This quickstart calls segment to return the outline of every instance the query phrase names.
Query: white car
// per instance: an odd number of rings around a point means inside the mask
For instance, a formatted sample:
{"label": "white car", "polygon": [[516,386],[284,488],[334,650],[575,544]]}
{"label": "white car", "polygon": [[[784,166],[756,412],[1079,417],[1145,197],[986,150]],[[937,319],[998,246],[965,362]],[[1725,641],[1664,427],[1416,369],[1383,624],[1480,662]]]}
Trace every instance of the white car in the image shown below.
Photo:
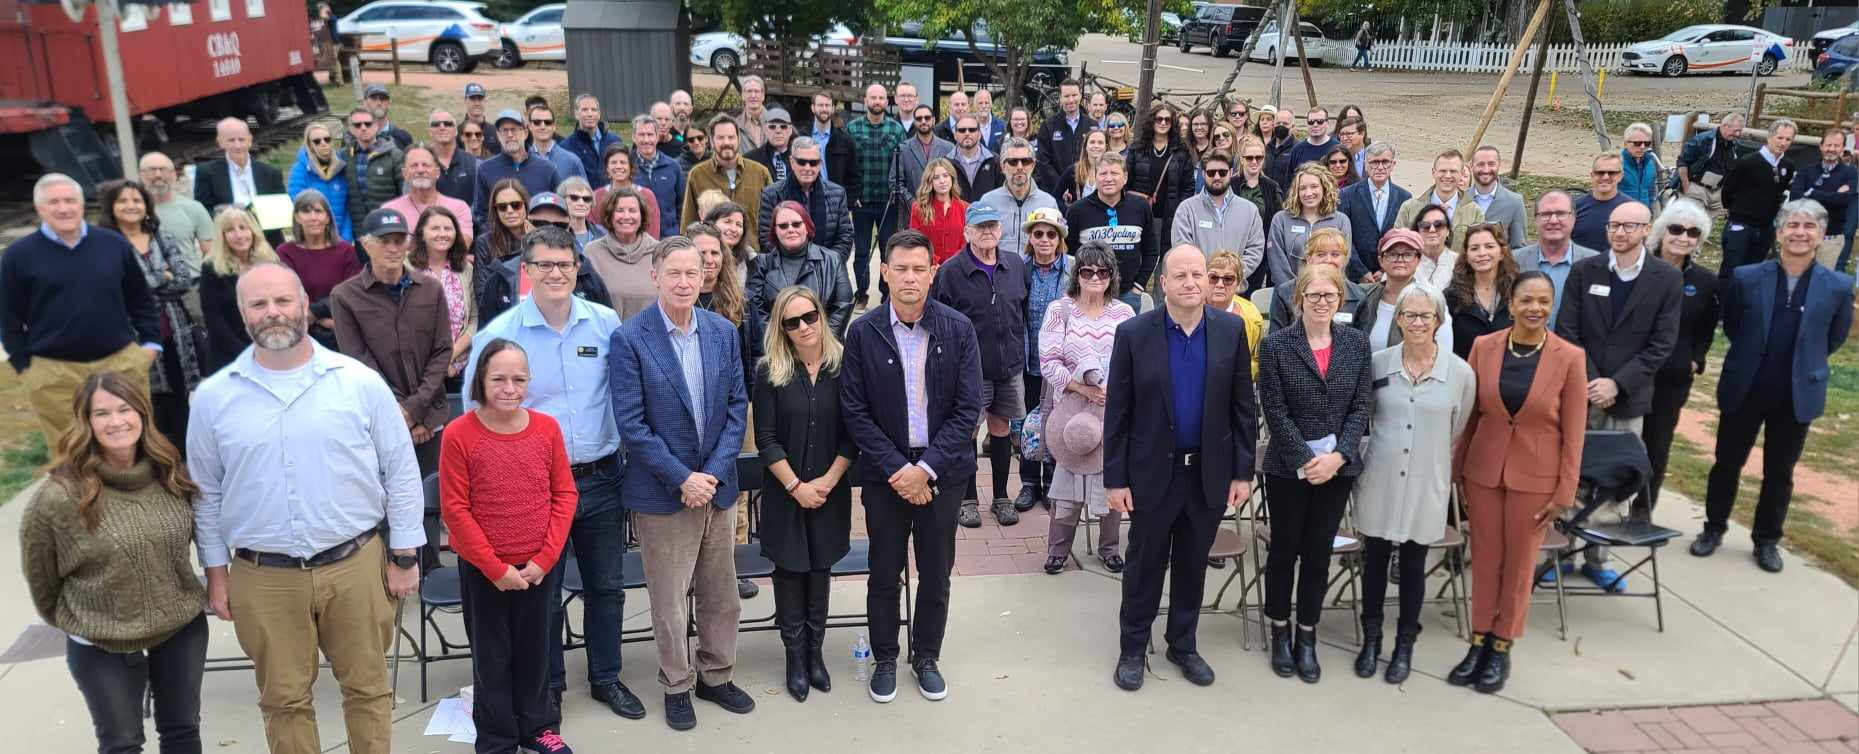
{"label": "white car", "polygon": [[557,3],[538,7],[509,23],[502,25],[499,30],[500,50],[496,63],[498,68],[514,68],[531,61],[566,61],[564,36],[562,22],[565,4]]}
{"label": "white car", "polygon": [[[1300,22],[1303,39],[1304,53],[1313,66],[1336,60],[1350,44],[1344,40],[1327,39],[1318,27],[1312,23]],[[1262,29],[1248,60],[1276,63],[1280,50],[1278,23],[1274,21]],[[1297,43],[1294,39],[1283,42],[1284,52],[1292,60],[1297,59]]]}
{"label": "white car", "polygon": [[[693,65],[706,66],[720,74],[746,61],[746,46],[743,38],[733,33],[719,31],[700,34],[693,37],[690,61]],[[857,44],[858,38],[847,26],[840,24],[826,34],[816,38],[816,42],[845,45]]]}
{"label": "white car", "polygon": [[337,22],[341,34],[368,34],[360,46],[361,59],[368,61],[390,60],[393,47],[397,47],[402,62],[429,62],[436,70],[446,73],[466,73],[474,69],[481,60],[494,56],[499,48],[496,35],[499,24],[484,14],[485,3],[453,0],[376,0],[353,11]]}
{"label": "white car", "polygon": [[1658,39],[1634,44],[1622,54],[1621,69],[1631,73],[1653,73],[1674,77],[1696,72],[1748,72],[1753,49],[1760,47],[1765,51],[1758,66],[1758,74],[1765,76],[1773,74],[1781,59],[1768,49],[1779,44],[1785,56],[1791,42],[1788,38],[1757,28],[1740,25],[1707,24],[1684,27]]}

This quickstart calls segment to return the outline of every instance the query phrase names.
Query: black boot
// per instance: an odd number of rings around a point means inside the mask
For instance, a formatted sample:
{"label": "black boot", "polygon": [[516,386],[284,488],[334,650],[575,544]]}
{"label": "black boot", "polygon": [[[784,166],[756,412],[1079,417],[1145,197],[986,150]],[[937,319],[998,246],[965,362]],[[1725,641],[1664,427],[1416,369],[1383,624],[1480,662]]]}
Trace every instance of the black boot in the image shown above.
{"label": "black boot", "polygon": [[807,673],[808,683],[817,690],[828,693],[831,689],[831,679],[822,652],[826,634],[829,611],[830,570],[816,570],[809,573],[807,577],[808,588],[805,607],[808,638],[807,651]]}
{"label": "black boot", "polygon": [[1511,641],[1493,636],[1489,642],[1490,648],[1484,660],[1479,666],[1474,679],[1474,689],[1480,693],[1491,694],[1502,690],[1510,674],[1510,655]]}
{"label": "black boot", "polygon": [[1271,655],[1270,660],[1273,671],[1280,677],[1288,678],[1295,674],[1295,665],[1292,654],[1292,647],[1291,630],[1288,624],[1274,624],[1270,627],[1271,639]]}
{"label": "black boot", "polygon": [[1384,677],[1387,683],[1398,685],[1404,682],[1410,675],[1414,648],[1417,636],[1402,632],[1397,632],[1395,643]]}
{"label": "black boot", "polygon": [[785,685],[788,692],[796,701],[805,702],[809,692],[807,672],[807,633],[804,577],[783,571],[777,571],[773,578],[775,605],[775,618],[785,653]]}
{"label": "black boot", "polygon": [[1320,680],[1321,668],[1316,656],[1315,627],[1308,629],[1301,627],[1297,628],[1293,652],[1298,678],[1307,683],[1316,683]]}
{"label": "black boot", "polygon": [[1363,642],[1354,664],[1355,673],[1361,678],[1371,678],[1376,673],[1382,642],[1382,627],[1379,619],[1372,623],[1365,617],[1363,623]]}
{"label": "black boot", "polygon": [[1450,672],[1446,679],[1449,685],[1462,687],[1472,685],[1478,669],[1488,649],[1487,644],[1488,634],[1473,633],[1467,653],[1463,658]]}

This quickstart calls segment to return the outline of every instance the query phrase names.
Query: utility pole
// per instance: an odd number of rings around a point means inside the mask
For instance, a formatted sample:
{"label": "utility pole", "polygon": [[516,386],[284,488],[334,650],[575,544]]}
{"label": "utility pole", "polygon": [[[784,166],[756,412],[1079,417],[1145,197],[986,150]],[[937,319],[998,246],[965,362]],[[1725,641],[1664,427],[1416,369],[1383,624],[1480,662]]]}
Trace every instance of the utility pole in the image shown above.
{"label": "utility pole", "polygon": [[1143,46],[1136,103],[1136,117],[1142,117],[1152,105],[1154,94],[1154,83],[1159,41],[1159,29],[1162,6],[1161,0],[1148,0]]}
{"label": "utility pole", "polygon": [[128,180],[138,175],[138,158],[132,126],[133,117],[127,100],[118,37],[118,22],[121,16],[116,0],[97,0],[96,5],[102,52],[121,163],[122,177]]}

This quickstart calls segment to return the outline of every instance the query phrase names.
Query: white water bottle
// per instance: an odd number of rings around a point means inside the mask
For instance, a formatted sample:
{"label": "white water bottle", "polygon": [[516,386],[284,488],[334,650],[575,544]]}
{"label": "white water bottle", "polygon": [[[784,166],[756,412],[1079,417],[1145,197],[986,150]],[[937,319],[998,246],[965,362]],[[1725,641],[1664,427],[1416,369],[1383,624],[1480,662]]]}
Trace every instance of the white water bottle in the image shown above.
{"label": "white water bottle", "polygon": [[860,683],[868,681],[870,676],[871,648],[863,631],[861,631],[852,649],[852,655],[854,666],[854,679]]}

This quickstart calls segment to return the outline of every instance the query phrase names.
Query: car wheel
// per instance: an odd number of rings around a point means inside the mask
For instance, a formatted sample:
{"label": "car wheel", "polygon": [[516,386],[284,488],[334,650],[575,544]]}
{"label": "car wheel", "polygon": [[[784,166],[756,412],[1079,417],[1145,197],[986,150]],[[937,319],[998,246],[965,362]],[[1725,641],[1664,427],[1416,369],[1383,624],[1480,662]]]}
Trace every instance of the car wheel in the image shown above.
{"label": "car wheel", "polygon": [[733,50],[725,48],[717,51],[711,56],[710,67],[719,74],[726,74],[732,69],[740,65],[739,55]]}
{"label": "car wheel", "polygon": [[1190,52],[1192,46],[1188,41],[1184,34],[1179,41],[1178,48],[1180,52],[1185,54]]}
{"label": "car wheel", "polygon": [[1267,50],[1266,59],[1267,64],[1277,65],[1279,61],[1277,52],[1275,48],[1272,48]]}
{"label": "car wheel", "polygon": [[458,42],[444,41],[433,45],[429,56],[431,64],[437,71],[449,74],[462,73],[467,70],[466,65],[467,59],[464,48]]}
{"label": "car wheel", "polygon": [[495,66],[500,69],[514,69],[523,65],[519,50],[514,42],[506,39],[502,41],[499,54],[495,62]]}
{"label": "car wheel", "polygon": [[1215,44],[1212,49],[1212,55],[1217,58],[1224,58],[1229,54],[1229,49],[1223,45]]}
{"label": "car wheel", "polygon": [[1676,77],[1684,75],[1688,70],[1688,63],[1687,59],[1679,55],[1673,55],[1666,60],[1661,69],[1662,74],[1668,77]]}
{"label": "car wheel", "polygon": [[1775,57],[1768,55],[1764,55],[1757,67],[1757,74],[1764,77],[1773,75],[1777,69],[1779,61]]}

